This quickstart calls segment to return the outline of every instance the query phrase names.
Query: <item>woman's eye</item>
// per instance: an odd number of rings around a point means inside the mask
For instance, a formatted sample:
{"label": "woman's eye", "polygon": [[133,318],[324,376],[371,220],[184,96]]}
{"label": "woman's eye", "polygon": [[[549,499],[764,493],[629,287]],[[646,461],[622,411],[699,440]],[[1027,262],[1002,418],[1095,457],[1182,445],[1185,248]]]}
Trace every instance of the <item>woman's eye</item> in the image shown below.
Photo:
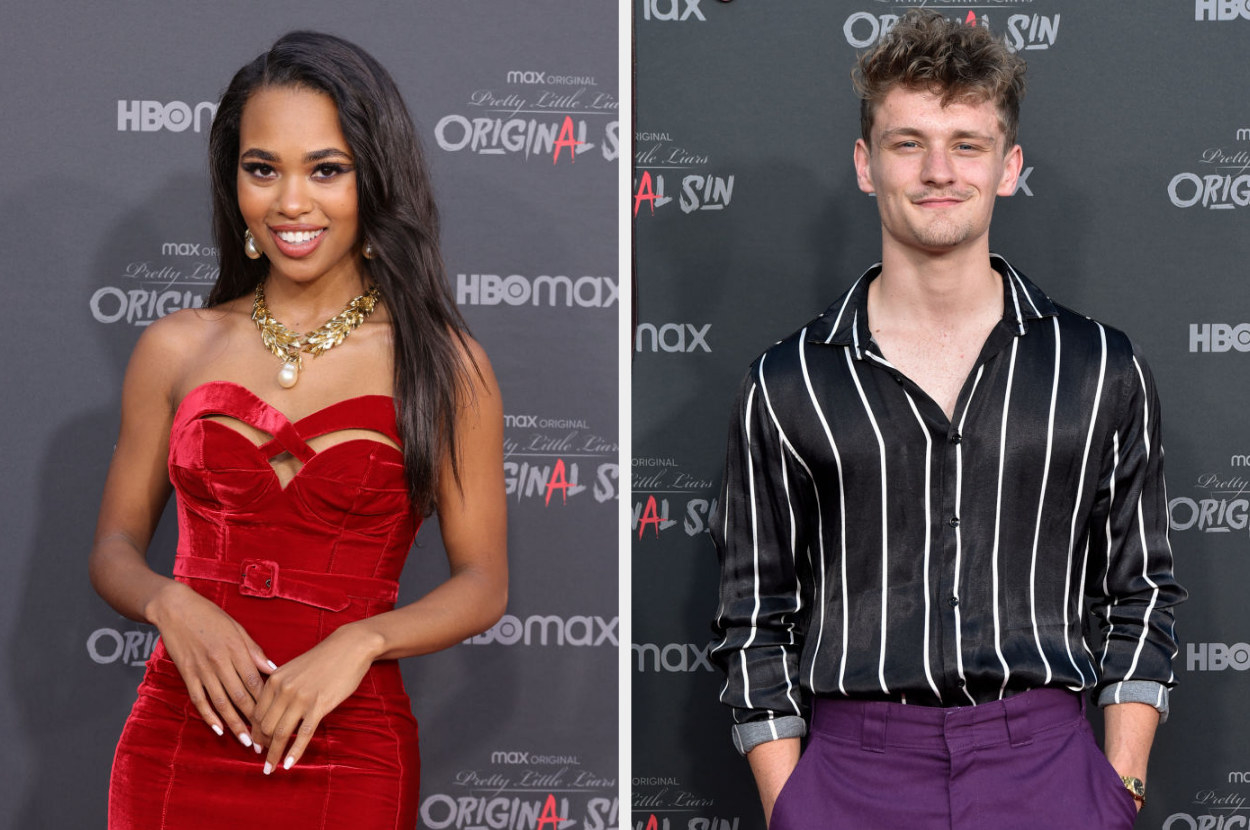
{"label": "woman's eye", "polygon": [[255,162],[244,162],[241,166],[244,171],[250,175],[257,178],[271,178],[276,174],[272,167],[267,163]]}
{"label": "woman's eye", "polygon": [[333,178],[344,173],[349,172],[350,168],[345,165],[334,163],[324,163],[316,167],[313,172],[313,177],[317,179],[328,179]]}

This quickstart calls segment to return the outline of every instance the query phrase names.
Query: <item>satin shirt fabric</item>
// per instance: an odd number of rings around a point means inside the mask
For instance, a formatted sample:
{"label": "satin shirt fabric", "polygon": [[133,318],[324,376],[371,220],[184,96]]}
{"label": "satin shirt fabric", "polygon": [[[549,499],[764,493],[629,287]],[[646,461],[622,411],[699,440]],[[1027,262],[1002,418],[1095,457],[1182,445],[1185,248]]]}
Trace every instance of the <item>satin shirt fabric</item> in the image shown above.
{"label": "satin shirt fabric", "polygon": [[990,334],[956,401],[953,418],[889,362],[871,337],[866,290],[881,268],[873,266],[825,313],[757,358],[742,384],[731,425],[723,491],[711,531],[722,565],[713,659],[728,675],[720,698],[734,710],[736,744],[743,753],[759,742],[803,734],[812,695],[951,707],[999,700],[1029,689],[1099,690],[1102,702],[1139,699],[1166,711],[1176,645],[1172,609],[1186,594],[1173,577],[1157,393],[1148,367],[1123,333],[1057,305],[1003,259],[990,260],[1003,280],[1004,316]]}

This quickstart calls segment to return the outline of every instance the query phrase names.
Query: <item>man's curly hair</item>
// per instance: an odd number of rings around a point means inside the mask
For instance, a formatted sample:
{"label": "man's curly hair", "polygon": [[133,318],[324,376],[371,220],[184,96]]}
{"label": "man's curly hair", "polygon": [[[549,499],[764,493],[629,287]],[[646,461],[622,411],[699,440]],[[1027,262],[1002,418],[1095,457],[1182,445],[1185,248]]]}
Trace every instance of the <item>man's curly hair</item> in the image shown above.
{"label": "man's curly hair", "polygon": [[989,100],[996,104],[1008,149],[1016,144],[1020,101],[1025,91],[1025,62],[1010,51],[984,27],[948,20],[936,11],[913,9],[905,14],[875,48],[861,55],[852,73],[855,88],[861,100],[861,129],[863,140],[871,146],[870,135],[876,108],[894,87],[926,90],[940,95],[944,106],[958,100]]}

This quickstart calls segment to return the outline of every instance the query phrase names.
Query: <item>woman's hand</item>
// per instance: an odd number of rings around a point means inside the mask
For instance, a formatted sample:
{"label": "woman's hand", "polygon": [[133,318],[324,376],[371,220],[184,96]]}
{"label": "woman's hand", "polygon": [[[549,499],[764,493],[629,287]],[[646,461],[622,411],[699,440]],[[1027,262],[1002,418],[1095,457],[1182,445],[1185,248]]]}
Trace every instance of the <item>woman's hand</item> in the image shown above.
{"label": "woman's hand", "polygon": [[377,636],[350,624],[338,629],[315,647],[286,663],[268,677],[251,713],[252,730],[251,739],[257,746],[269,748],[263,771],[267,775],[280,766],[288,770],[301,758],[322,718],[356,690],[373,661],[373,652],[381,641]]}
{"label": "woman's hand", "polygon": [[149,607],[148,616],[158,628],[166,650],[186,685],[191,702],[207,725],[220,736],[226,728],[245,746],[254,746],[246,720],[251,717],[265,684],[264,675],[276,668],[242,626],[215,604],[184,584],[172,581],[158,595]]}

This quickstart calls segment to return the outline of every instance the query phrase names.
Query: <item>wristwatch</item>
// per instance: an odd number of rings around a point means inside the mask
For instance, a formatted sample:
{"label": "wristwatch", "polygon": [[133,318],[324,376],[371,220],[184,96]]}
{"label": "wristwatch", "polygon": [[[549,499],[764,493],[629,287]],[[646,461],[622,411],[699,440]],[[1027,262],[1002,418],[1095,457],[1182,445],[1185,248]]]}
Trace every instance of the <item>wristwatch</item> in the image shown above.
{"label": "wristwatch", "polygon": [[1140,778],[1128,776],[1120,776],[1120,779],[1135,800],[1144,806],[1146,793],[1145,784]]}

